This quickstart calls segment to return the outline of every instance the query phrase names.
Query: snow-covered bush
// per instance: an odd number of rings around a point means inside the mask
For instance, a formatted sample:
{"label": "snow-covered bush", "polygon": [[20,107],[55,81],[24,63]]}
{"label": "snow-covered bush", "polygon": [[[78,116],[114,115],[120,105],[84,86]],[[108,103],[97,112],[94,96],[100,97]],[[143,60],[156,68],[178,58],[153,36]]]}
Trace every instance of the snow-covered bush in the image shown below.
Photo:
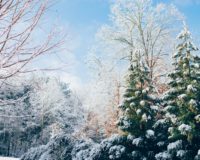
{"label": "snow-covered bush", "polygon": [[91,140],[79,140],[78,142],[77,140],[74,146],[71,155],[72,153],[72,160],[91,160],[95,159],[95,157],[99,154],[100,150],[100,145],[96,143],[95,143]]}
{"label": "snow-covered bush", "polygon": [[35,148],[30,149],[28,152],[21,157],[21,160],[66,160],[70,160],[72,159],[71,152],[73,148],[74,144],[74,140],[67,136],[61,135],[63,136],[57,136],[52,139],[51,140],[47,145],[43,145]]}
{"label": "snow-covered bush", "polygon": [[80,143],[74,146],[77,148],[73,150],[73,156],[74,154],[76,158],[74,160],[103,160],[139,160],[150,159],[155,160],[155,154],[160,151],[158,147],[156,147],[155,142],[151,141],[151,139],[147,139],[146,137],[142,137],[134,138],[136,137],[130,135],[126,136],[117,135],[113,135],[113,136],[107,139],[104,139],[100,144],[90,143],[89,142],[89,146],[87,142]]}

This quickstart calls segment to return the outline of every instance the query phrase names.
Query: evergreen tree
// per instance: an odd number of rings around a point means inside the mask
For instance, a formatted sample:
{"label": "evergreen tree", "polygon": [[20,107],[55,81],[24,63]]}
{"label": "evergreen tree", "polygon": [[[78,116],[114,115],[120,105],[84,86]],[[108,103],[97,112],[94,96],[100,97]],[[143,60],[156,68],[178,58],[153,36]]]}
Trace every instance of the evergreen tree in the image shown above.
{"label": "evergreen tree", "polygon": [[180,42],[176,48],[176,52],[173,56],[174,60],[173,67],[174,65],[174,71],[168,75],[172,79],[169,83],[170,90],[165,95],[164,99],[167,105],[165,109],[166,111],[166,118],[170,120],[171,126],[168,130],[170,135],[168,140],[173,142],[167,146],[168,151],[171,155],[172,159],[193,159],[198,150],[200,146],[198,141],[200,140],[200,58],[192,52],[199,50],[191,41],[191,35],[186,26],[178,36]]}
{"label": "evergreen tree", "polygon": [[118,124],[120,129],[126,133],[128,133],[137,137],[138,136],[142,136],[146,134],[146,131],[152,129],[152,126],[154,121],[155,113],[153,109],[151,109],[152,100],[149,95],[149,92],[151,92],[152,88],[150,84],[149,73],[147,69],[141,62],[139,56],[138,56],[137,60],[132,64],[130,66],[128,75],[127,80],[127,88],[125,91],[124,96],[124,100],[122,105],[120,105],[120,108],[122,112],[122,116],[120,117],[119,122]]}
{"label": "evergreen tree", "polygon": [[[155,99],[151,95],[153,92],[153,88],[150,82],[149,75],[149,71],[142,62],[140,55],[138,55],[135,60],[130,66],[127,78],[127,87],[123,96],[124,98],[122,105],[120,105],[120,110],[121,108],[122,115],[119,119],[118,127],[127,135],[126,139],[127,139],[123,145],[126,149],[126,154],[130,159],[137,160],[142,159],[155,160],[155,154],[159,152],[161,147],[156,143],[160,141],[156,140],[158,135],[155,131],[154,125],[158,108],[155,104],[156,103]],[[127,159],[129,158],[124,158]]]}

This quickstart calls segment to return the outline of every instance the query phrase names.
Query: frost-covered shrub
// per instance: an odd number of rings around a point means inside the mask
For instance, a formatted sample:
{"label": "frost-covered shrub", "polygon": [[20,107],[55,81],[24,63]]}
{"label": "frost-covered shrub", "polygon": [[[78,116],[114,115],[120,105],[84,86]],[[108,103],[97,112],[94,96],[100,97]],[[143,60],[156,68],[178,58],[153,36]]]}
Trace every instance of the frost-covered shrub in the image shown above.
{"label": "frost-covered shrub", "polygon": [[[109,138],[105,139],[100,143],[96,143],[91,140],[80,140],[67,136],[62,135],[52,139],[47,145],[36,148],[30,149],[28,153],[25,154],[22,158],[22,160],[36,160],[31,157],[38,157],[35,159],[40,160],[56,160],[194,160],[198,160],[199,156],[196,150],[192,151],[193,150],[183,150],[183,148],[191,149],[191,145],[187,144],[186,141],[180,141],[182,140],[170,143],[167,147],[166,144],[167,142],[160,141],[155,139],[148,139],[145,137],[137,137],[130,135],[127,136],[115,135]],[[154,136],[156,137],[156,132]]]}
{"label": "frost-covered shrub", "polygon": [[[83,143],[84,145],[81,144],[77,145],[82,147],[76,147],[76,152],[73,152],[73,154],[76,153],[76,156],[78,160],[85,160],[83,159],[92,160],[145,160],[143,159],[151,160],[155,160],[155,154],[159,151],[158,147],[153,147],[156,145],[154,140],[153,142],[151,138],[149,140],[145,137],[140,137],[136,138],[136,137],[131,135],[125,136],[116,135],[104,140],[98,145],[97,144],[89,145],[85,142]],[[85,156],[84,158],[82,157]]]}
{"label": "frost-covered shrub", "polygon": [[79,140],[78,142],[77,140],[73,148],[72,153],[72,160],[91,160],[95,159],[95,157],[99,154],[100,150],[100,145],[90,140]]}
{"label": "frost-covered shrub", "polygon": [[194,160],[199,158],[198,151],[198,149],[197,149],[199,145],[198,140],[192,144],[188,143],[189,142],[185,139],[186,140],[178,140],[174,142],[172,142],[168,144],[167,148],[165,147],[161,153],[156,154],[156,160]]}
{"label": "frost-covered shrub", "polygon": [[28,152],[21,157],[21,160],[71,160],[72,158],[71,154],[74,144],[74,140],[68,137],[69,136],[57,136],[50,141],[47,145],[45,145],[30,149]]}
{"label": "frost-covered shrub", "polygon": [[131,143],[127,140],[127,137],[118,135],[113,135],[113,136],[107,139],[103,140],[100,144],[98,152],[98,154],[96,154],[95,159],[102,160],[100,159],[111,160],[123,160],[128,159],[128,158],[130,155],[130,151],[128,151],[127,145]]}
{"label": "frost-covered shrub", "polygon": [[47,149],[48,148],[44,145],[34,148],[31,148],[24,156],[23,155],[21,159],[24,160],[37,160],[35,159],[39,160],[40,158]]}

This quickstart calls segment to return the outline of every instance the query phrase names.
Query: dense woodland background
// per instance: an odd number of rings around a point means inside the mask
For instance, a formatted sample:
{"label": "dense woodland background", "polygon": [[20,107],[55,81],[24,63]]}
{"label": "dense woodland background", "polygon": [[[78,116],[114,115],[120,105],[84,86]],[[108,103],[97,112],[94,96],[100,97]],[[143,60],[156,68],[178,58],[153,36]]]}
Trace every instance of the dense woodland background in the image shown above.
{"label": "dense woodland background", "polygon": [[127,160],[200,160],[200,82],[200,60],[198,48],[192,43],[198,41],[192,38],[184,16],[175,6],[162,3],[156,3],[150,0],[118,0],[111,3],[110,22],[99,29],[96,35],[96,39],[85,60],[90,71],[89,82],[77,90],[75,90],[59,76],[54,76],[53,72],[63,69],[67,65],[62,62],[57,66],[45,68],[36,66],[36,61],[43,57],[67,50],[66,44],[68,44],[67,33],[54,26],[46,30],[45,34],[37,38],[42,23],[43,17],[53,3],[52,1],[28,0],[21,1],[15,0],[0,0],[0,22],[2,26],[0,30],[0,132],[0,156],[17,157],[23,160]]}

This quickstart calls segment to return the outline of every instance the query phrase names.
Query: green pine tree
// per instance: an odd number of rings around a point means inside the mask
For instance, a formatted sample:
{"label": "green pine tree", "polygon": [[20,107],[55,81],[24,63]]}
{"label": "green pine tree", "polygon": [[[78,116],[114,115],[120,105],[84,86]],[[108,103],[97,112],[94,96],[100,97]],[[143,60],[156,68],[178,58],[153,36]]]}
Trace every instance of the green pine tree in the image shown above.
{"label": "green pine tree", "polygon": [[179,45],[176,48],[176,52],[173,57],[174,61],[173,65],[175,69],[169,76],[172,80],[168,83],[170,88],[166,95],[164,99],[167,101],[166,113],[166,117],[171,120],[171,127],[169,128],[170,136],[169,138],[176,140],[181,139],[186,140],[191,143],[197,138],[200,137],[200,59],[197,55],[196,57],[193,52],[198,50],[191,41],[191,35],[186,26],[183,30],[179,35],[178,38],[180,41]]}
{"label": "green pine tree", "polygon": [[155,113],[153,109],[151,109],[152,100],[149,95],[152,89],[150,85],[149,73],[146,67],[141,63],[140,58],[138,58],[132,65],[131,63],[129,70],[127,78],[127,87],[123,96],[124,98],[122,105],[120,105],[120,108],[122,112],[122,116],[120,117],[118,125],[121,130],[128,134],[130,134],[136,136],[144,136],[146,133],[146,131],[152,129],[152,126],[154,121]]}

